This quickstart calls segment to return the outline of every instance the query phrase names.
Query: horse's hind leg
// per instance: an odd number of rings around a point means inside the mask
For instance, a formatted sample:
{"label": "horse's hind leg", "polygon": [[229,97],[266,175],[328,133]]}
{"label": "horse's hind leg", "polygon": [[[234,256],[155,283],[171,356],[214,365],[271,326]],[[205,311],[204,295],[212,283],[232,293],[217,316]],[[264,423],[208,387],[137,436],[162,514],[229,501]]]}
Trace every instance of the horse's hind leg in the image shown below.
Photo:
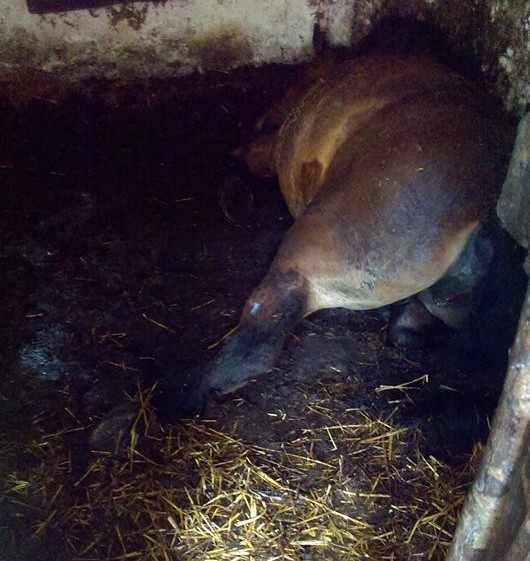
{"label": "horse's hind leg", "polygon": [[494,254],[494,243],[492,239],[493,234],[490,228],[476,228],[470,236],[462,252],[440,280],[430,287],[419,293],[418,297],[430,313],[452,328],[461,328],[468,320],[477,294],[483,287],[489,273]]}
{"label": "horse's hind leg", "polygon": [[401,346],[410,347],[422,346],[428,338],[444,324],[457,330],[467,323],[476,299],[476,294],[481,291],[489,271],[494,252],[490,232],[477,228],[470,236],[461,254],[442,277],[433,285],[424,290],[406,303],[390,328],[390,338],[392,342]]}
{"label": "horse's hind leg", "polygon": [[487,233],[487,242],[490,246],[491,257],[481,283],[473,288],[468,308],[469,317],[453,342],[449,355],[454,356],[454,363],[467,370],[479,368],[482,373],[488,369],[505,373],[507,362],[508,350],[512,343],[518,321],[528,279],[523,268],[524,252],[497,222]]}
{"label": "horse's hind leg", "polygon": [[392,343],[399,346],[407,348],[416,348],[423,347],[432,335],[440,330],[444,323],[431,314],[423,304],[417,297],[412,297],[401,306],[399,308],[396,315],[392,318],[389,330],[389,338]]}

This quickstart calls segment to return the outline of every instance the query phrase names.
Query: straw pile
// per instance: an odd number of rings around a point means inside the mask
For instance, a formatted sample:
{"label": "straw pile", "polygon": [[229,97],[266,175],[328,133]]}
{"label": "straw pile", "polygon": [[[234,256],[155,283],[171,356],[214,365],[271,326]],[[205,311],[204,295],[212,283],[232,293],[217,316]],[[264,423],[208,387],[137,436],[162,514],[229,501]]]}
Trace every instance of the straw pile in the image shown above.
{"label": "straw pile", "polygon": [[456,471],[433,457],[426,457],[419,451],[417,431],[397,427],[391,419],[374,418],[362,410],[333,411],[326,403],[306,402],[307,420],[306,426],[291,425],[288,415],[271,412],[263,422],[285,423],[288,438],[283,442],[246,442],[237,435],[237,422],[231,430],[221,430],[214,421],[189,421],[162,428],[149,410],[148,396],[140,392],[136,402],[137,412],[126,451],[116,453],[86,452],[74,457],[71,440],[87,427],[42,436],[32,451],[40,459],[33,473],[11,475],[9,497],[25,516],[32,512],[34,538],[60,543],[60,559],[93,560],[271,561],[278,560],[304,561],[366,559],[380,560],[442,559],[454,529],[456,517],[473,474],[471,463]]}

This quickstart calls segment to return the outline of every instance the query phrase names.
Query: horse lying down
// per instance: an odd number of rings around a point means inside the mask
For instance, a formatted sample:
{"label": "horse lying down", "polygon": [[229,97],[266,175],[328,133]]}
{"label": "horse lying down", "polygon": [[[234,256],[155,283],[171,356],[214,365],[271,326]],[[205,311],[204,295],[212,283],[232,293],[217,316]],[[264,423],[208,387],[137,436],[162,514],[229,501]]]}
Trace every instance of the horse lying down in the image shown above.
{"label": "horse lying down", "polygon": [[433,317],[456,329],[464,324],[469,316],[474,295],[481,288],[495,254],[489,222],[504,178],[513,130],[485,94],[461,76],[423,56],[371,55],[336,63],[290,91],[266,118],[277,131],[257,138],[244,153],[251,172],[277,176],[286,203],[295,220],[282,243],[267,275],[247,299],[237,329],[224,343],[217,357],[209,364],[190,373],[186,380],[170,382],[163,399],[176,416],[199,413],[212,395],[230,393],[273,366],[286,337],[299,320],[319,309],[341,307],[353,310],[367,310],[410,299],[391,329],[393,341],[405,344],[416,336],[415,318]]}

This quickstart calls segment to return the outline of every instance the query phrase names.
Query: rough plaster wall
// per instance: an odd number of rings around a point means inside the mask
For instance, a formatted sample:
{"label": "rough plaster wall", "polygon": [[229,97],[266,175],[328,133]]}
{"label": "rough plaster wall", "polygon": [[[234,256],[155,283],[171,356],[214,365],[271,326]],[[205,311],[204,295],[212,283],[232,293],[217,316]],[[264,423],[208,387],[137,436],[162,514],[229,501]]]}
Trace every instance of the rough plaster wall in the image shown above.
{"label": "rough plaster wall", "polygon": [[358,40],[368,33],[374,21],[388,14],[410,14],[437,23],[462,51],[473,56],[481,66],[491,85],[504,98],[508,108],[520,115],[530,100],[530,2],[525,0],[168,0],[162,3],[140,2],[114,5],[94,10],[82,10],[41,16],[29,14],[24,0],[0,0],[0,80],[10,83],[28,83],[37,90],[54,81],[73,82],[90,78],[116,78],[130,80],[179,76],[195,70],[224,70],[247,64],[257,65],[269,62],[293,63],[306,60],[312,56],[312,27],[318,22],[332,45],[347,45]]}
{"label": "rough plaster wall", "polygon": [[479,65],[492,89],[504,99],[507,108],[516,114],[522,115],[530,102],[530,0],[353,0],[354,5],[353,33],[352,40],[356,41],[368,32],[373,22],[389,14],[410,15],[436,24],[449,38],[455,50],[472,59]]}
{"label": "rough plaster wall", "polygon": [[92,77],[116,78],[125,76],[138,78],[175,76],[195,70],[226,69],[243,64],[257,64],[272,60],[286,62],[307,59],[311,54],[312,14],[308,3],[303,0],[272,2],[265,0],[169,0],[164,3],[138,3],[113,5],[95,10],[80,10],[56,14],[34,15],[27,12],[25,0],[0,0],[0,27],[5,31],[0,41],[0,62],[5,72],[29,67],[73,79]]}

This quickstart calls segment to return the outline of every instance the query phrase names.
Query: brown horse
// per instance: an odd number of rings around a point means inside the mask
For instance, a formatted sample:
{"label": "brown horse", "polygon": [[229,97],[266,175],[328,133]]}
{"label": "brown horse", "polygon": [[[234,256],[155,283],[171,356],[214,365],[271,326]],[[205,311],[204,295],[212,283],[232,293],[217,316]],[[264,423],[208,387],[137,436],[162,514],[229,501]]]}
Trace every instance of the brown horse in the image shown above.
{"label": "brown horse", "polygon": [[184,413],[199,411],[211,393],[229,393],[272,366],[288,333],[299,320],[319,309],[337,307],[359,310],[381,307],[417,295],[401,320],[393,327],[396,341],[407,340],[400,332],[410,330],[410,314],[432,314],[453,328],[463,324],[469,312],[470,295],[481,285],[494,252],[484,226],[492,211],[504,177],[512,131],[484,93],[456,73],[423,56],[371,55],[338,63],[314,73],[300,86],[293,88],[267,118],[279,127],[275,133],[257,139],[244,154],[252,172],[278,175],[280,187],[295,221],[286,236],[265,278],[248,298],[236,331],[226,340],[217,358],[204,368],[191,374],[181,390]]}

